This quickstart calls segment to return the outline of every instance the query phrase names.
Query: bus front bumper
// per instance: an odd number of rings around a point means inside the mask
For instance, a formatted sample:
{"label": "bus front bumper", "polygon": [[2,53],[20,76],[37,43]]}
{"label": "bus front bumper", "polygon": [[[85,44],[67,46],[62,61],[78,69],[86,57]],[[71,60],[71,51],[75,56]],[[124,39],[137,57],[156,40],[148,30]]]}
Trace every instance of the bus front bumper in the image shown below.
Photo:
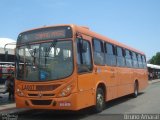
{"label": "bus front bumper", "polygon": [[61,110],[77,110],[79,109],[77,105],[77,98],[78,94],[77,93],[74,93],[70,94],[70,95],[66,97],[54,98],[42,98],[44,97],[37,98],[21,97],[17,96],[17,95],[15,96],[16,100],[16,107],[19,108],[25,108],[40,109],[46,109]]}

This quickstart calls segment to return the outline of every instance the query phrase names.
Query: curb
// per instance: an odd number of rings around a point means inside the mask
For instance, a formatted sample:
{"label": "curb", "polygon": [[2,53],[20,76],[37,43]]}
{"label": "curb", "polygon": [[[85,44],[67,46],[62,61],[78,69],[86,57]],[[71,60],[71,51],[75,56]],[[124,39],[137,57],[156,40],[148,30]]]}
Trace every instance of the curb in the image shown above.
{"label": "curb", "polygon": [[7,108],[0,110],[0,114],[4,114],[6,112],[16,109],[15,107],[11,108]]}
{"label": "curb", "polygon": [[159,82],[160,82],[160,79],[156,79],[158,80],[152,80],[147,83],[152,84]]}
{"label": "curb", "polygon": [[11,114],[20,113],[25,111],[32,110],[28,108],[20,108],[12,107],[14,108],[9,108],[1,110],[0,111],[0,115],[5,114]]}
{"label": "curb", "polygon": [[27,108],[16,108],[16,104],[14,103],[10,103],[12,104],[2,105],[1,104],[0,115],[5,114],[11,114],[23,112],[31,109]]}

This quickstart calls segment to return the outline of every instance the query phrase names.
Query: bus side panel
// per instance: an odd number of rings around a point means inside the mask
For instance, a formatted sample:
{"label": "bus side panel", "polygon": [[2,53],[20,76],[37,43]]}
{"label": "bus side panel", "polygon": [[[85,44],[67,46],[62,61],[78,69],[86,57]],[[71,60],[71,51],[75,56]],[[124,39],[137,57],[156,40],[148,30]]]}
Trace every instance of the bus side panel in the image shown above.
{"label": "bus side panel", "polygon": [[144,89],[148,86],[148,81],[147,70],[145,69],[134,69],[133,72],[133,93],[134,91],[134,83],[136,79],[138,82],[139,91],[143,90]]}
{"label": "bus side panel", "polygon": [[84,108],[95,105],[95,95],[93,90],[87,90],[89,91],[80,92],[78,93],[77,98],[77,103],[76,101],[77,105],[77,108],[78,110]]}
{"label": "bus side panel", "polygon": [[[107,93],[105,95],[105,99],[106,101],[116,98],[117,94],[117,88],[116,86],[117,82],[115,78],[116,78],[115,75],[115,71],[114,67],[107,66],[103,67],[105,66],[96,66],[94,71],[96,71],[94,75],[95,81],[96,86],[95,84],[95,90],[97,89],[98,85],[102,84],[106,86],[105,87],[106,91],[103,92]],[[95,93],[96,95],[96,92]]]}
{"label": "bus side panel", "polygon": [[117,76],[117,71],[116,67],[112,66],[106,66],[105,69],[106,85],[106,89],[107,87],[106,92],[106,101],[107,101],[117,98],[118,91],[117,90],[117,86],[118,82],[117,79],[118,81]]}
{"label": "bus side panel", "polygon": [[93,77],[93,73],[87,73],[85,74],[78,74],[77,80],[78,86],[77,84],[78,90],[77,103],[78,109],[81,109],[95,104],[95,97],[94,93],[95,81],[94,81],[95,79]]}
{"label": "bus side panel", "polygon": [[148,79],[147,70],[145,69],[140,69],[139,72],[139,81],[138,79],[139,87],[139,91],[141,91],[145,89],[148,85]]}
{"label": "bus side panel", "polygon": [[132,79],[133,73],[132,69],[128,68],[122,68],[118,67],[117,69],[118,73],[117,71],[118,86],[118,97],[119,97],[130,94],[131,93],[133,93],[133,84]]}

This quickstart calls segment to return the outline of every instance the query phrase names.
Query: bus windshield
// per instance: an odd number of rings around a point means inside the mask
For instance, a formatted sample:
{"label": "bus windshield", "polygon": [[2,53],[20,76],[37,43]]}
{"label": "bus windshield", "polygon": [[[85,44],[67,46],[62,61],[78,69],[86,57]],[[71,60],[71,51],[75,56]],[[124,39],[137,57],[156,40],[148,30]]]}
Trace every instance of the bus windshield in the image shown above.
{"label": "bus windshield", "polygon": [[73,71],[73,60],[72,45],[72,41],[70,40],[60,41],[54,40],[52,42],[33,44],[26,44],[22,46],[18,47],[17,46],[16,53],[16,78],[20,80],[31,81],[45,81],[61,79],[71,75]]}

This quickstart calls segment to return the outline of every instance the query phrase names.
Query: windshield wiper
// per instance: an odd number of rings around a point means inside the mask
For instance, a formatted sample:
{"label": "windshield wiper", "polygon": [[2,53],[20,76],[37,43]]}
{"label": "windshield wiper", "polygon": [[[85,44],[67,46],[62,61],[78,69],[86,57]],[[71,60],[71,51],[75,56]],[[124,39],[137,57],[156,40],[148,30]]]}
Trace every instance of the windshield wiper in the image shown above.
{"label": "windshield wiper", "polygon": [[[36,51],[34,48],[32,52],[30,49],[30,48],[29,44],[26,44],[26,46],[32,58],[33,57],[34,59]],[[34,56],[33,54],[34,52]]]}
{"label": "windshield wiper", "polygon": [[36,58],[35,53],[36,55],[36,50],[38,49],[34,48],[33,50],[30,50],[30,48],[29,44],[26,44],[26,46],[30,55],[33,59],[33,63],[35,64]]}
{"label": "windshield wiper", "polygon": [[46,49],[45,59],[47,57],[48,57],[50,52],[52,48],[56,46],[57,42],[57,39],[54,39],[48,49],[49,50]]}
{"label": "windshield wiper", "polygon": [[48,49],[46,47],[45,54],[45,67],[47,63],[47,57],[48,57],[50,52],[52,48],[56,46],[57,42],[57,39],[54,39]]}

